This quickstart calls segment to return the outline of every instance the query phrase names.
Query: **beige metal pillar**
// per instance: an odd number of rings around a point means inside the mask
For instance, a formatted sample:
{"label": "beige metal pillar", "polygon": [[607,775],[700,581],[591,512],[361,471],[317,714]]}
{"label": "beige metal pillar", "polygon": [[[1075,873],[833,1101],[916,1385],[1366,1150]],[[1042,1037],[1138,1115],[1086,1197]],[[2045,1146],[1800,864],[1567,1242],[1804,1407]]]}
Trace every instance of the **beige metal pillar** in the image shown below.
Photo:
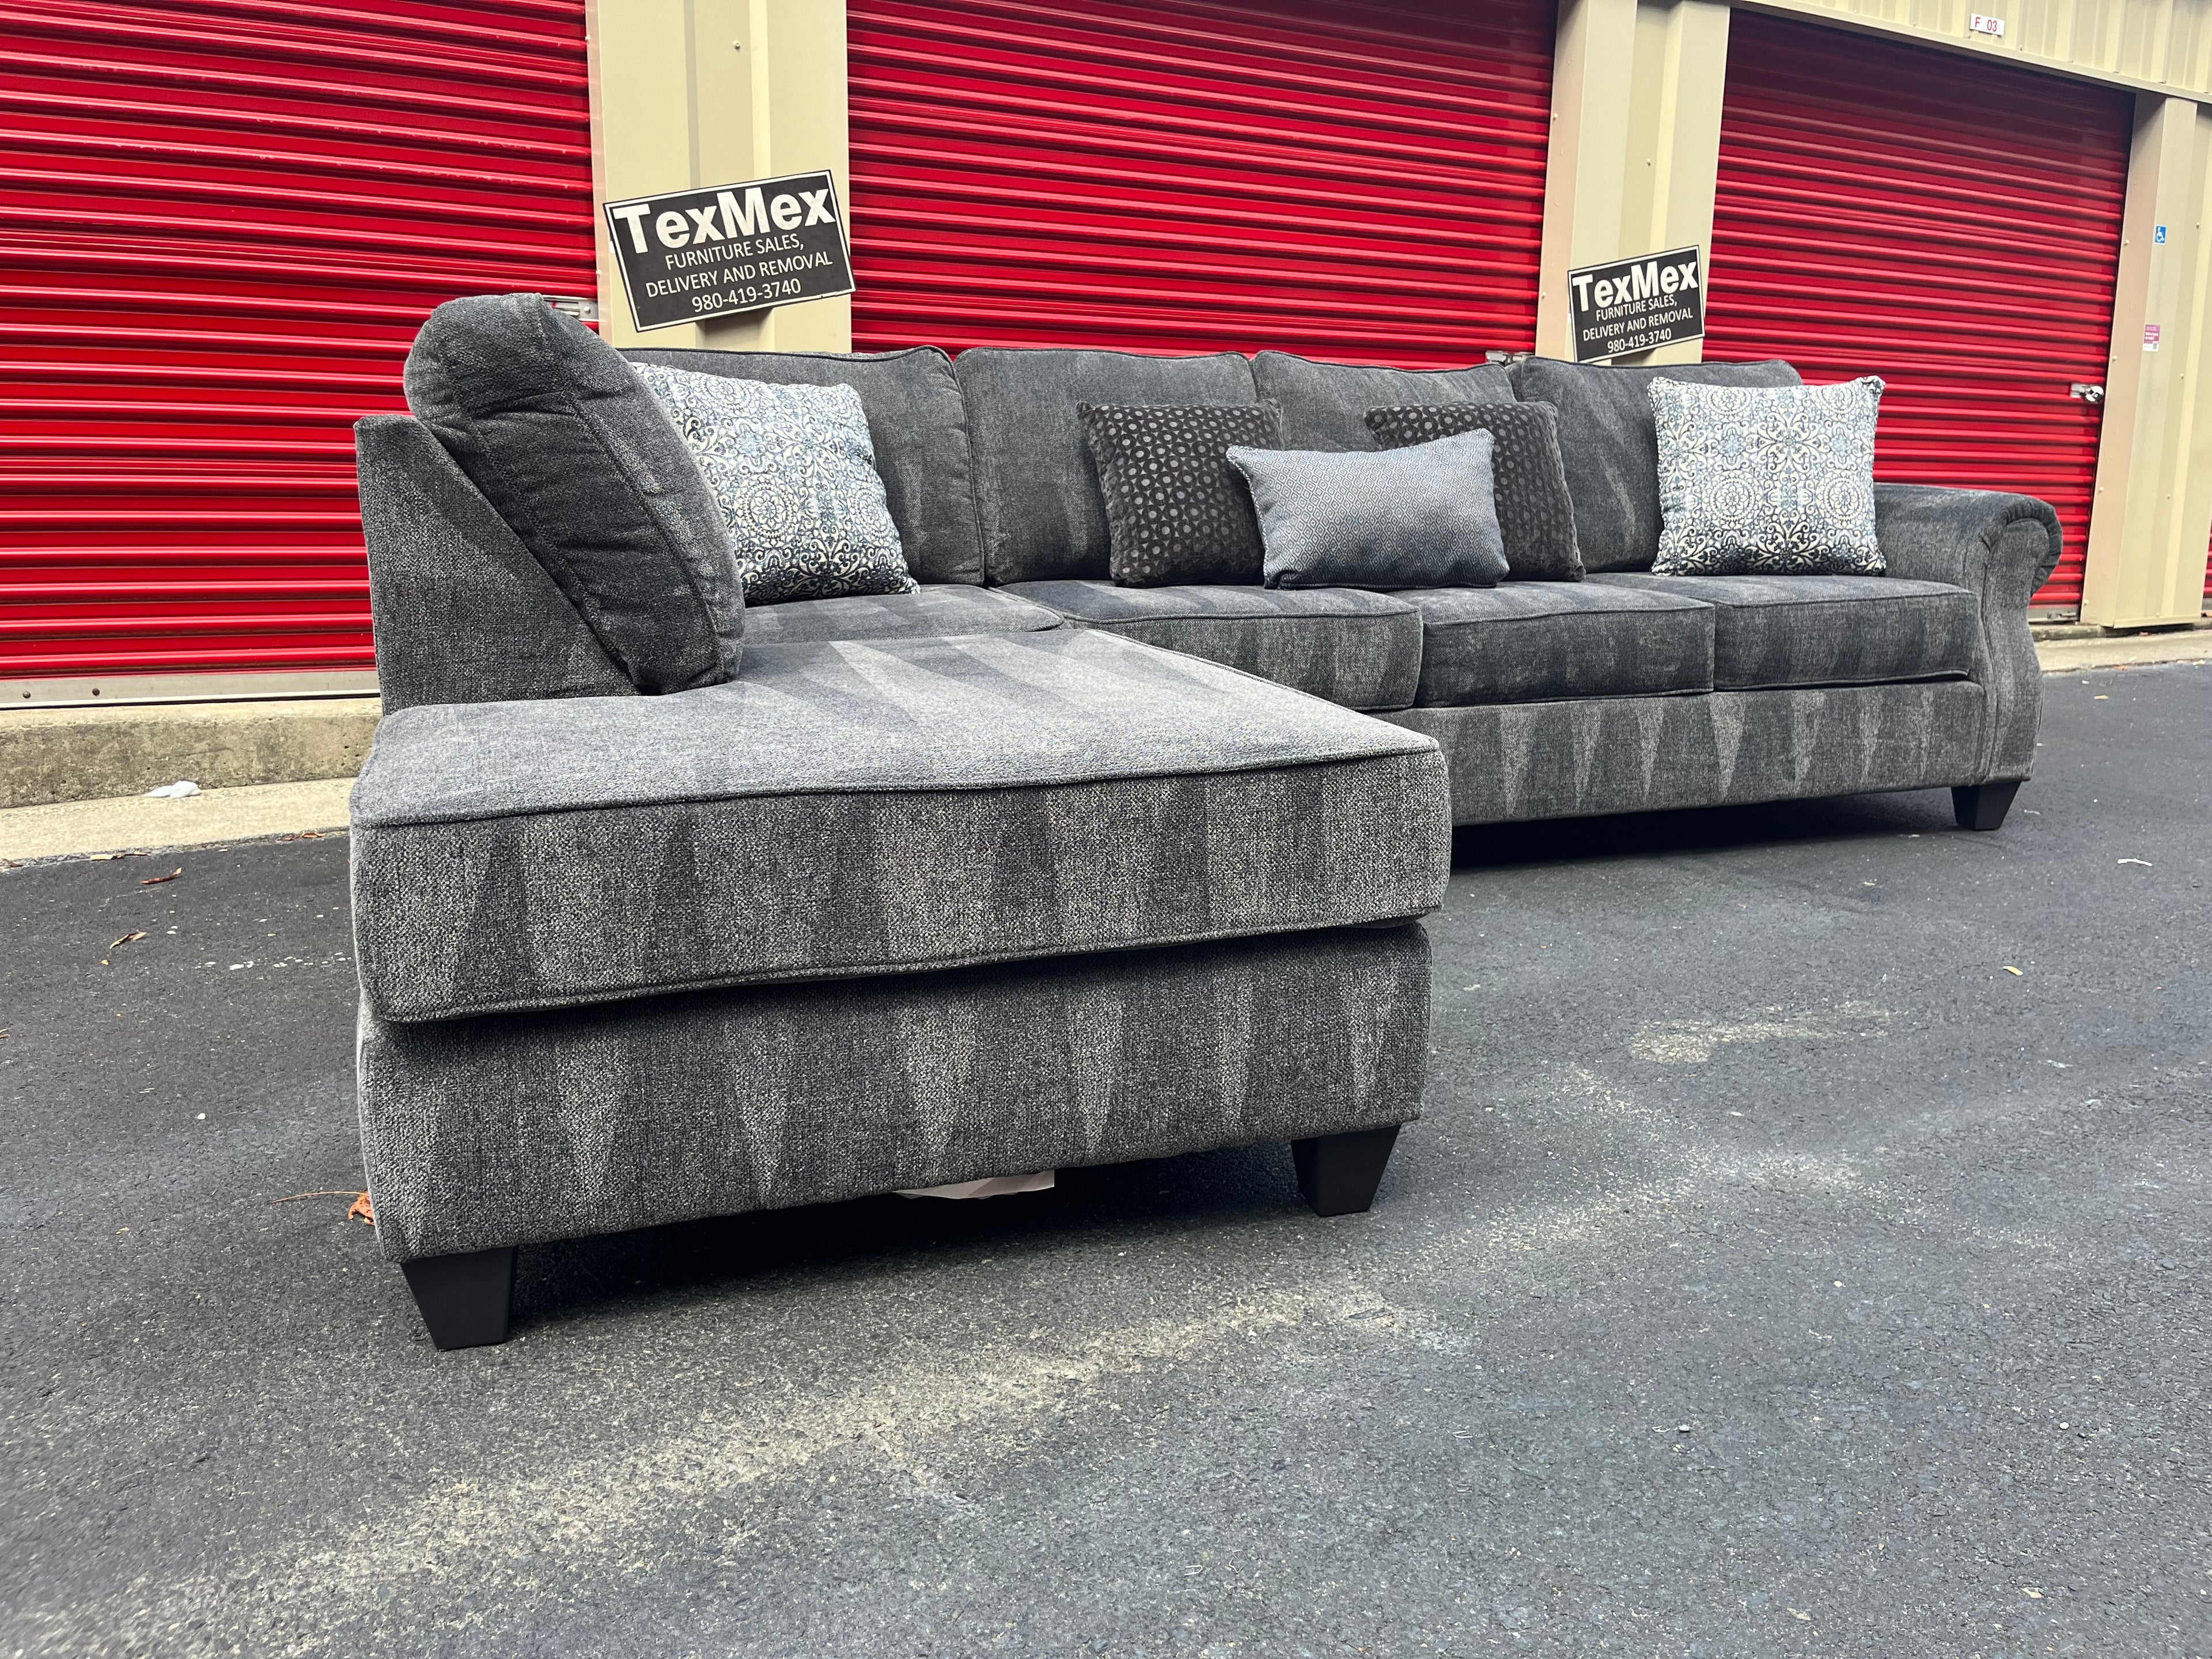
{"label": "beige metal pillar", "polygon": [[[2212,262],[2212,115],[2191,100],[2145,94],[2138,95],[2081,613],[2082,621],[2119,628],[2193,622],[2202,611],[2209,536],[2212,536],[2212,325],[2207,313]],[[2148,349],[2147,326],[2157,329],[2156,350]]]}
{"label": "beige metal pillar", "polygon": [[[849,210],[845,12],[843,0],[592,0],[589,9],[595,203],[827,167],[836,176],[839,201]],[[596,213],[602,334],[616,344],[843,350],[850,347],[850,300],[829,299],[640,334],[632,325],[602,214]]]}
{"label": "beige metal pillar", "polygon": [[[1572,355],[1565,274],[1571,268],[1694,244],[1709,256],[1730,11],[1717,0],[1562,0],[1556,48],[1537,337],[1539,355],[1562,358]],[[1617,360],[1623,362],[1658,363],[1699,361],[1700,343],[1691,342]]]}

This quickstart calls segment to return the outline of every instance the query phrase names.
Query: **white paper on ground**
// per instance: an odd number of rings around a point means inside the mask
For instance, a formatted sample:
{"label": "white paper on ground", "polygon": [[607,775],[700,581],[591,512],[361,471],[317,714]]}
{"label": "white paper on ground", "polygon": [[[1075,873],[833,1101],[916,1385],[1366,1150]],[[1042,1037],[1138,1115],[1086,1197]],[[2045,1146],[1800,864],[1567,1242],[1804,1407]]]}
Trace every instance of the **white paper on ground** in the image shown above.
{"label": "white paper on ground", "polygon": [[1046,1170],[1030,1174],[997,1176],[919,1189],[899,1189],[899,1195],[914,1198],[930,1197],[959,1200],[992,1197],[1052,1189],[1055,1183],[1055,1170]]}
{"label": "white paper on ground", "polygon": [[159,787],[146,792],[148,798],[178,799],[195,796],[202,793],[196,781],[180,780],[167,785]]}

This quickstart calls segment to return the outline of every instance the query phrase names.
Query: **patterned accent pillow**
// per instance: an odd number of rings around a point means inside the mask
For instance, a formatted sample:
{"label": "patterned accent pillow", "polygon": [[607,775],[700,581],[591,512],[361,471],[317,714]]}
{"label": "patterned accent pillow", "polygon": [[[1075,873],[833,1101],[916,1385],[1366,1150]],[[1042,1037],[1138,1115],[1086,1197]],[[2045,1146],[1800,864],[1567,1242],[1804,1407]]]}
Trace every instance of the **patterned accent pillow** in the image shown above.
{"label": "patterned accent pillow", "polygon": [[779,386],[637,362],[631,367],[665,408],[705,476],[726,525],[750,604],[913,592],[920,586],[906,568],[899,532],[890,516],[860,399],[851,386]]}
{"label": "patterned accent pillow", "polygon": [[1255,514],[1243,481],[1227,459],[1231,445],[1272,450],[1279,446],[1280,411],[1273,404],[1203,406],[1143,406],[1083,404],[1077,408],[1097,471],[1108,525],[1110,576],[1127,586],[1191,584],[1259,585],[1262,577],[1262,548]]}
{"label": "patterned accent pillow", "polygon": [[1390,406],[1369,410],[1364,422],[1386,450],[1416,445],[1472,430],[1486,430],[1493,435],[1492,466],[1495,508],[1510,571],[1507,580],[1576,581],[1584,577],[1560,447],[1557,406],[1543,402],[1490,402]]}
{"label": "patterned accent pillow", "polygon": [[1381,590],[1495,585],[1508,574],[1492,490],[1492,434],[1478,429],[1404,449],[1379,452],[1276,451],[1232,447],[1228,459],[1248,479],[1265,541],[1265,580],[1267,587],[1345,587]]}
{"label": "patterned accent pillow", "polygon": [[1662,532],[1654,573],[1680,574],[1881,574],[1886,570],[1876,538],[1872,468],[1882,380],[1870,376],[1840,384],[1777,388],[1697,385],[1655,377],[1648,387],[1656,424]]}

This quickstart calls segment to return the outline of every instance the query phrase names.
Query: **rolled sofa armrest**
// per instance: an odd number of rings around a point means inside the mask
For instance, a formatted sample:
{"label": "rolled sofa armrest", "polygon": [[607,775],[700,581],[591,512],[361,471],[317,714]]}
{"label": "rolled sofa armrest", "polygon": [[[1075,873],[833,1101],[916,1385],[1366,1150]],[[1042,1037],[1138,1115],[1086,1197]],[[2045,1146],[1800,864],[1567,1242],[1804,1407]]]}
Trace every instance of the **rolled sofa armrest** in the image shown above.
{"label": "rolled sofa armrest", "polygon": [[427,428],[408,416],[364,417],[356,427],[360,501],[368,552],[379,685],[386,714],[416,705],[591,696],[630,696],[638,692],[552,580]]}
{"label": "rolled sofa armrest", "polygon": [[1913,484],[1878,483],[1875,487],[1878,542],[1890,576],[1948,583],[1975,593],[1980,615],[1972,672],[1989,699],[1981,781],[2025,780],[2032,769],[2041,699],[2041,672],[2027,619],[2028,603],[2057,567],[2062,550],[2062,530],[2053,507],[2039,499],[2015,494]]}

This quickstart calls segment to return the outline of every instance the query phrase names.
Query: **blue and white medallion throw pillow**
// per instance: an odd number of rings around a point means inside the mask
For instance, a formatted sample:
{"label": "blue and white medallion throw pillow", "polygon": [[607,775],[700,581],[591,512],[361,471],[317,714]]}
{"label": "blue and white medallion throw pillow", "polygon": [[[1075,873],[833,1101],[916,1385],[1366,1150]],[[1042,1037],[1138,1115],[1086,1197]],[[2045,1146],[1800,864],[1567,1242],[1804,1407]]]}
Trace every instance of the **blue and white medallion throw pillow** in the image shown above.
{"label": "blue and white medallion throw pillow", "polygon": [[1872,472],[1875,430],[1884,381],[1871,376],[1834,385],[1776,387],[1698,385],[1655,377],[1648,387],[1656,418],[1662,531],[1654,572],[1672,574],[1881,574],[1886,570],[1876,538]]}
{"label": "blue and white medallion throw pillow", "polygon": [[631,366],[670,416],[700,466],[726,524],[750,605],[915,591],[919,585],[906,568],[900,535],[890,515],[860,397],[850,386],[779,386],[635,362]]}

